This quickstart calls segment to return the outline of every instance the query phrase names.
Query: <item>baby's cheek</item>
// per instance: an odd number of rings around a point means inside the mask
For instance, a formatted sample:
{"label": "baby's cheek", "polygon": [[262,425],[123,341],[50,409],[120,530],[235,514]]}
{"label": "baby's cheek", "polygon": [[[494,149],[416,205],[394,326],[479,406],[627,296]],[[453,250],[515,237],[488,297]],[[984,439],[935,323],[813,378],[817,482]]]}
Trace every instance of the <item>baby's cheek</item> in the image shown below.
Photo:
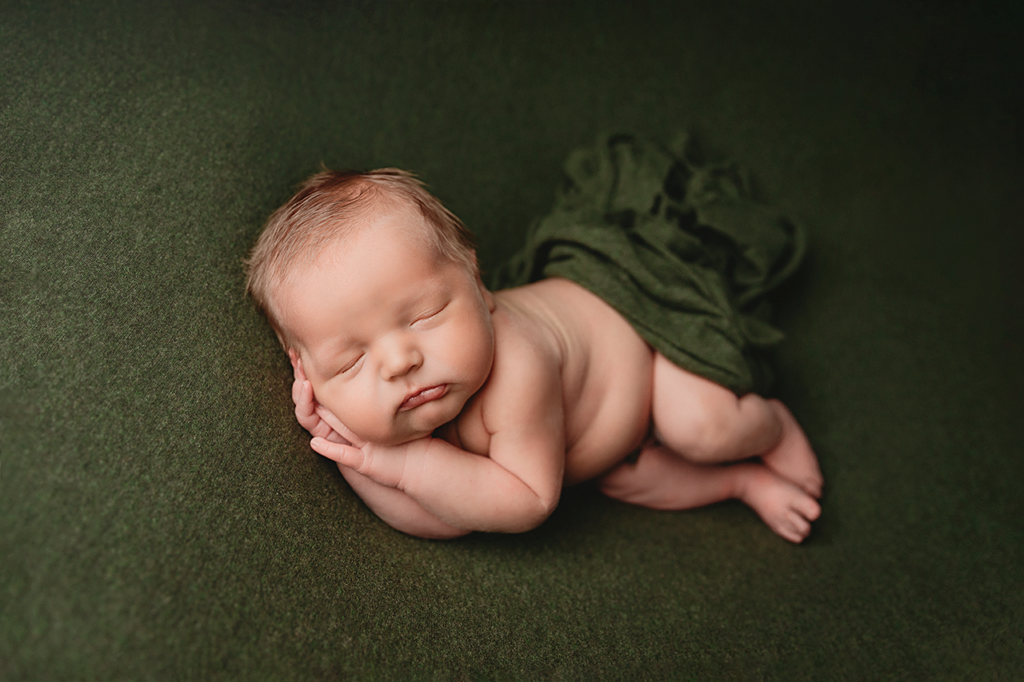
{"label": "baby's cheek", "polygon": [[390,439],[391,433],[388,421],[382,411],[375,409],[370,401],[358,400],[352,400],[340,408],[344,416],[339,415],[339,419],[357,436],[371,442],[382,443]]}
{"label": "baby's cheek", "polygon": [[316,399],[319,405],[329,411],[343,424],[348,428],[354,431],[356,430],[355,424],[359,421],[359,417],[351,411],[351,406],[358,403],[346,399],[335,391],[322,389],[316,395]]}

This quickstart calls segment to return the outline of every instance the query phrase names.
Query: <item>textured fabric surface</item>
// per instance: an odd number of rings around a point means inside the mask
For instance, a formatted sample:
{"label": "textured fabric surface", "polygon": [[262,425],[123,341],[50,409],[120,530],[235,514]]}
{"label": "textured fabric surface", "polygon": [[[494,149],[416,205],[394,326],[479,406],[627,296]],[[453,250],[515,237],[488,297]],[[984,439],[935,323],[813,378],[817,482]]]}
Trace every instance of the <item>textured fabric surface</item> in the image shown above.
{"label": "textured fabric surface", "polygon": [[548,277],[565,277],[598,295],[627,318],[645,340],[677,365],[741,394],[767,390],[771,373],[763,352],[781,341],[782,333],[768,323],[765,295],[793,274],[805,251],[804,233],[775,210],[753,200],[740,172],[729,166],[696,166],[687,159],[685,135],[679,137],[675,152],[634,135],[620,133],[602,137],[595,145],[574,151],[566,165],[566,181],[553,210],[529,229],[525,247],[498,270],[493,288],[521,285]]}
{"label": "textured fabric surface", "polygon": [[[9,0],[0,4],[0,680],[663,679],[1014,679],[1024,667],[1021,387],[1024,383],[1022,281],[1021,15],[1010,3],[628,2],[369,2]],[[793,408],[820,456],[827,483],[821,519],[803,547],[782,542],[739,502],[678,514],[616,504],[586,487],[570,489],[551,520],[530,534],[427,543],[392,532],[363,506],[330,463],[314,455],[290,412],[290,368],[269,327],[244,297],[241,261],[269,213],[317,168],[400,166],[417,172],[479,236],[481,262],[488,272],[522,245],[529,221],[549,211],[565,157],[603,131],[628,130],[662,141],[684,127],[705,145],[700,158],[730,158],[751,171],[759,198],[807,227],[809,250],[800,271],[771,294],[786,340],[776,349],[774,393]]]}

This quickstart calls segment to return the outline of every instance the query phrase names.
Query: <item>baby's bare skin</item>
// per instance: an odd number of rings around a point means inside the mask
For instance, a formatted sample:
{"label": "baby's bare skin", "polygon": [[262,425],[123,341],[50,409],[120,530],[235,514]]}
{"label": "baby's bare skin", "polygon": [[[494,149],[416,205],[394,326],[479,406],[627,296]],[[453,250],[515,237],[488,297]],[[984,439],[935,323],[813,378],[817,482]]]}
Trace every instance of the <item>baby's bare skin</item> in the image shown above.
{"label": "baby's bare skin", "polygon": [[[821,475],[815,457],[799,426],[782,404],[752,394],[739,398],[724,388],[678,368],[650,348],[617,312],[575,283],[554,279],[492,294],[458,266],[427,257],[408,235],[420,227],[413,212],[392,211],[321,257],[314,268],[295,277],[282,294],[289,312],[284,321],[298,343],[290,352],[297,377],[293,394],[300,423],[314,435],[313,449],[336,461],[351,486],[380,517],[399,530],[426,537],[454,537],[473,530],[517,532],[538,526],[556,507],[562,486],[599,478],[602,491],[624,501],[665,509],[686,509],[732,498],[744,500],[779,536],[800,543],[820,512]],[[642,447],[637,464],[623,463],[627,455]],[[464,331],[443,340],[447,324]],[[380,302],[406,301],[393,310]],[[378,414],[363,407],[379,403]]]}
{"label": "baby's bare skin", "polygon": [[514,328],[530,344],[548,349],[545,355],[553,359],[546,371],[558,372],[560,380],[560,401],[548,408],[563,410],[564,416],[565,461],[564,484],[571,485],[592,479],[607,472],[640,446],[649,432],[654,353],[627,321],[598,297],[572,282],[558,278],[496,293],[495,334],[497,353],[506,334]]}

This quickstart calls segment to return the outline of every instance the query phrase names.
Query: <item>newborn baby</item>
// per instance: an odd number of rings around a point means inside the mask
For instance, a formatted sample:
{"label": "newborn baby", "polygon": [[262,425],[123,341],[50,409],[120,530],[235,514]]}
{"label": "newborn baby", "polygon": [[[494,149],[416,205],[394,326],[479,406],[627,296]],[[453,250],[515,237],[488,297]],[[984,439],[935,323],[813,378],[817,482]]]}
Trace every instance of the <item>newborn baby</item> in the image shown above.
{"label": "newborn baby", "polygon": [[627,502],[659,509],[689,509],[737,497],[751,507],[775,533],[794,543],[804,540],[818,515],[823,479],[814,453],[797,421],[783,404],[746,391],[742,395],[665,357],[620,310],[580,283],[555,275],[493,293],[482,283],[471,238],[461,223],[409,174],[392,168],[364,173],[320,172],[270,218],[248,262],[248,290],[268,317],[293,365],[296,418],[313,436],[312,449],[335,462],[354,491],[388,524],[406,533],[429,538],[452,538],[474,531],[523,532],[540,525],[555,509],[563,487],[594,479],[605,494]]}

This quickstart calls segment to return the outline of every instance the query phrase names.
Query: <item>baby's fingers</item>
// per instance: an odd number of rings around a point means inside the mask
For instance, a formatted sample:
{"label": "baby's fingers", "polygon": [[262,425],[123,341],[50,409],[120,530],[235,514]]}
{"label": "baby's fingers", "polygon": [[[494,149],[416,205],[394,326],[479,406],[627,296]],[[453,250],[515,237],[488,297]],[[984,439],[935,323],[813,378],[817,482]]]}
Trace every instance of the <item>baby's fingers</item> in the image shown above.
{"label": "baby's fingers", "polygon": [[370,478],[383,486],[395,488],[400,484],[404,467],[404,457],[398,456],[389,456],[380,452],[372,453],[353,446],[331,442],[322,438],[313,438],[310,446],[318,453],[342,465]]}
{"label": "baby's fingers", "polygon": [[[292,363],[294,380],[292,386],[292,395],[293,403],[298,405],[302,397],[303,388],[308,382],[303,370],[301,362],[294,350],[287,352]],[[312,389],[310,382],[309,395],[309,400],[312,400]]]}
{"label": "baby's fingers", "polygon": [[328,435],[320,436],[333,443],[339,443],[345,445],[352,445],[352,443],[348,440],[343,437],[335,431],[325,424],[325,429],[329,431]]}
{"label": "baby's fingers", "polygon": [[[299,397],[296,403],[295,414],[299,424],[314,436],[328,438],[333,441],[339,441],[337,435],[329,424],[321,419],[317,412],[318,407],[313,397],[310,381],[303,381],[299,389]],[[340,438],[340,442],[349,442]]]}
{"label": "baby's fingers", "polygon": [[305,376],[303,367],[301,359],[292,350],[292,354],[294,354],[293,361],[293,369],[295,377],[299,381],[306,381],[307,377]]}
{"label": "baby's fingers", "polygon": [[364,459],[362,451],[348,444],[336,443],[320,437],[316,437],[311,440],[311,447],[315,452],[344,466],[357,470],[362,466]]}
{"label": "baby's fingers", "polygon": [[350,431],[332,412],[318,404],[315,409],[316,415],[350,443],[357,447],[362,447],[367,442],[360,438]]}
{"label": "baby's fingers", "polygon": [[300,424],[308,430],[317,425],[321,420],[315,413],[316,404],[313,398],[313,394],[312,387],[309,381],[302,381],[301,383],[297,381],[293,389],[293,397],[295,404],[295,415]]}

